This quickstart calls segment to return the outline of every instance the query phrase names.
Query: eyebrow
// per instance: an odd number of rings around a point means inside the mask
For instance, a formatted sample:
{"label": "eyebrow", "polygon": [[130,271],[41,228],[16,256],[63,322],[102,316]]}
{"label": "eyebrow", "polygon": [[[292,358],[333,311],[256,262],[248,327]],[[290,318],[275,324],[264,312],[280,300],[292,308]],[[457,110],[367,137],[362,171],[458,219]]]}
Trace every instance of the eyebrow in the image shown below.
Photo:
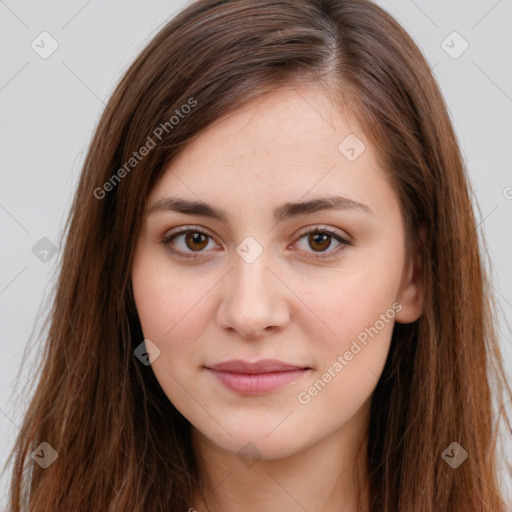
{"label": "eyebrow", "polygon": [[[299,216],[327,210],[354,210],[363,212],[374,215],[371,209],[366,205],[357,201],[338,196],[324,197],[302,202],[285,203],[273,209],[274,219],[279,222],[295,217]],[[223,209],[216,208],[201,201],[190,200],[174,197],[166,197],[154,203],[150,208],[148,214],[164,211],[173,211],[184,214],[200,216],[218,220],[227,225],[229,224],[229,217],[226,211]]]}

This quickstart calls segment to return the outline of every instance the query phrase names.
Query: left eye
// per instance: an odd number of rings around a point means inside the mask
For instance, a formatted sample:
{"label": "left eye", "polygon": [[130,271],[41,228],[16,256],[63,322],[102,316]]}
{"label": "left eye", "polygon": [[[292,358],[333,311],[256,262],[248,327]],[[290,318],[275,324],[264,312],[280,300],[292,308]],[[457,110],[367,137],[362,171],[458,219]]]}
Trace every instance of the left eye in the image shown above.
{"label": "left eye", "polygon": [[[213,242],[213,238],[208,234],[198,229],[187,228],[169,235],[162,240],[163,245],[168,248],[171,252],[179,257],[186,258],[197,258],[204,250],[209,248],[210,242]],[[301,234],[299,241],[306,239],[306,244],[313,249],[312,253],[326,253],[330,255],[339,251],[341,246],[350,245],[350,242],[338,234],[330,230],[317,227]],[[339,244],[333,250],[327,251],[332,245],[332,238]],[[313,255],[309,258],[316,258],[323,257]],[[312,252],[307,249],[301,248],[306,252]]]}
{"label": "left eye", "polygon": [[[320,252],[322,253],[327,252],[331,253],[336,251],[335,249],[341,245],[349,243],[339,235],[335,233],[328,230],[323,230],[317,228],[302,235],[298,240],[306,239],[306,243],[313,249],[313,252]],[[333,238],[338,244],[333,251],[325,251],[331,247]],[[303,250],[307,250],[307,248]]]}

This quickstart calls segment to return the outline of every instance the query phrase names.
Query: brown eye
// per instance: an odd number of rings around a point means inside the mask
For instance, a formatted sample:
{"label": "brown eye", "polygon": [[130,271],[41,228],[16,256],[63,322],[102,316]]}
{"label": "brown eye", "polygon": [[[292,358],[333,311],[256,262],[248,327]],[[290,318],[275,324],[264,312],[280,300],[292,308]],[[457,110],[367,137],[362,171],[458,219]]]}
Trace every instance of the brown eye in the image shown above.
{"label": "brown eye", "polygon": [[[211,256],[211,252],[207,249],[214,249],[216,244],[212,236],[199,230],[188,227],[163,238],[161,242],[168,250],[178,257],[192,259]],[[337,254],[347,246],[351,246],[351,242],[332,230],[324,228],[316,227],[304,233],[299,239],[298,246],[302,253],[310,253],[308,257],[312,259],[331,257]],[[212,241],[212,247],[208,246]],[[333,239],[336,244],[333,246]]]}
{"label": "brown eye", "polygon": [[327,234],[319,233],[313,233],[308,236],[308,241],[311,247],[316,251],[322,251],[328,248],[331,244],[331,236]]}
{"label": "brown eye", "polygon": [[318,226],[302,233],[296,244],[305,257],[312,259],[328,258],[337,255],[347,247],[351,245],[351,242],[340,234],[330,229]]}
{"label": "brown eye", "polygon": [[186,228],[166,236],[160,242],[171,252],[178,257],[187,258],[194,258],[207,255],[209,251],[207,250],[214,248],[216,245],[212,237],[206,233],[196,229],[190,228]]}
{"label": "brown eye", "polygon": [[188,248],[194,251],[199,250],[199,251],[205,248],[208,244],[208,236],[204,234],[196,232],[191,232],[185,235],[185,243]]}

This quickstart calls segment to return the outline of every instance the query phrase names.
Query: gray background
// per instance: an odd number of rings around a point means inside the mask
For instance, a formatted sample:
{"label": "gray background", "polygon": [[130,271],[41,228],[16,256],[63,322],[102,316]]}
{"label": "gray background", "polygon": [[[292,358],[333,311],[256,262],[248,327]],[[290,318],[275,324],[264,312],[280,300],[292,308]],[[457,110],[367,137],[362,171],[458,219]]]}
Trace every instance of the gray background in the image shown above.
{"label": "gray background", "polygon": [[[0,278],[1,349],[0,368],[0,465],[4,463],[18,429],[26,398],[16,401],[13,391],[14,380],[24,362],[21,382],[28,382],[28,366],[38,358],[37,350],[24,354],[36,317],[47,304],[47,295],[57,268],[58,254],[33,254],[32,249],[45,236],[58,247],[62,245],[60,235],[90,138],[106,101],[126,67],[162,25],[187,3],[182,1],[73,0],[66,2],[48,1],[0,0],[0,134],[1,154],[0,225],[2,236]],[[387,9],[412,36],[425,54],[442,89],[465,157],[480,208],[477,212],[478,222],[489,246],[494,269],[493,283],[501,308],[501,340],[508,376],[512,378],[512,352],[510,332],[507,327],[512,314],[512,271],[510,265],[512,202],[512,176],[510,158],[512,121],[512,0],[454,1],[382,0],[377,3]],[[45,60],[31,47],[32,41],[42,46],[40,34],[46,30],[58,44],[57,50]],[[0,482],[0,509],[5,508],[8,474]],[[512,459],[512,444],[509,440],[504,451]],[[469,46],[463,54],[464,42],[452,32],[457,31]],[[49,50],[51,41],[44,39],[44,49]],[[505,483],[512,488],[508,475]]]}

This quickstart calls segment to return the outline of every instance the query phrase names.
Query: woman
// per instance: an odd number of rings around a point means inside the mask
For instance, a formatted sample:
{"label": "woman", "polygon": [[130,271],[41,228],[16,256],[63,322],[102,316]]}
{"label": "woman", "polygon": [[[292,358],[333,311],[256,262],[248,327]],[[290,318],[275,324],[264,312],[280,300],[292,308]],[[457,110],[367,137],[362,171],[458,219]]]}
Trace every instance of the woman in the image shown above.
{"label": "woman", "polygon": [[498,425],[490,404],[496,396],[500,419],[510,392],[502,366],[466,172],[443,99],[422,54],[402,28],[381,9],[366,0],[232,1],[198,0],[175,17],[156,36],[128,70],[110,100],[94,136],[74,200],[40,379],[14,448],[11,510],[206,511],[256,510],[365,511],[506,511],[497,476],[496,447]]}

